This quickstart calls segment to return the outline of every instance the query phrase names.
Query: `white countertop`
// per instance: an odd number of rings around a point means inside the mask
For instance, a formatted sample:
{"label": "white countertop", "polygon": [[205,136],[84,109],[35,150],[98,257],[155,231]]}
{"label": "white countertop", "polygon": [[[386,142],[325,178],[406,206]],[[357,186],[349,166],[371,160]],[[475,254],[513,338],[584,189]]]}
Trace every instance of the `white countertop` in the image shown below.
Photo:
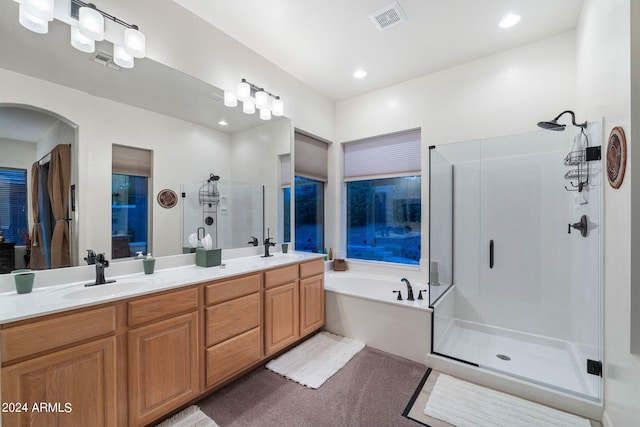
{"label": "white countertop", "polygon": [[280,266],[323,258],[323,254],[291,252],[287,254],[275,253],[273,257],[265,258],[254,256],[224,260],[224,267],[219,266],[206,268],[193,265],[156,270],[152,275],[139,273],[110,277],[107,270],[105,275],[107,280],[116,279],[115,283],[86,287],[87,280],[72,282],[51,286],[34,287],[33,292],[26,294],[17,294],[15,290],[0,293],[0,324],[27,319],[40,316],[95,305],[200,283],[264,270]]}

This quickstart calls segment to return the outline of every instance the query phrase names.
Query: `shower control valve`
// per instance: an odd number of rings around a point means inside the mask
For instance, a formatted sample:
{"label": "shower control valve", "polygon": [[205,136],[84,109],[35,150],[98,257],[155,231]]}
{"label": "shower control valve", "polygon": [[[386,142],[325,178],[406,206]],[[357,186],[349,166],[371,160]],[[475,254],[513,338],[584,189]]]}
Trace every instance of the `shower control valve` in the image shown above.
{"label": "shower control valve", "polygon": [[568,231],[569,235],[571,232],[571,228],[573,228],[580,231],[580,232],[583,237],[587,237],[588,229],[588,220],[586,215],[582,215],[581,219],[577,222],[572,224],[570,222],[568,225]]}

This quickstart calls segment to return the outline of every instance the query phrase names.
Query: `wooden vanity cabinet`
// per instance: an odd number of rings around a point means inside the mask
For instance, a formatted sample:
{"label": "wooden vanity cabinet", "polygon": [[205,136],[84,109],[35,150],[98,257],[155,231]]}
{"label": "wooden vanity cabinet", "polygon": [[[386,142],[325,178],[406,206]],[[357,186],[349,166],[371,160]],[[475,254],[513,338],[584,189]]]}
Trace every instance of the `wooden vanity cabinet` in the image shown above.
{"label": "wooden vanity cabinet", "polygon": [[323,326],[325,322],[325,314],[324,273],[324,264],[322,259],[319,259],[299,264],[300,272],[300,336],[303,337],[317,330]]}
{"label": "wooden vanity cabinet", "polygon": [[219,281],[205,286],[205,298],[207,306],[205,311],[206,349],[205,347],[206,375],[205,387],[209,388],[214,387],[261,360],[262,356],[262,334],[261,321],[262,317],[261,302],[261,274],[257,273],[237,278]]}
{"label": "wooden vanity cabinet", "polygon": [[2,374],[2,393],[1,398],[3,405],[2,425],[6,427],[31,425],[44,426],[62,425],[79,426],[113,426],[118,424],[117,418],[116,321],[116,306],[109,306],[60,316],[48,316],[32,322],[16,322],[16,326],[4,324],[1,334]]}
{"label": "wooden vanity cabinet", "polygon": [[295,342],[300,337],[299,328],[299,296],[298,273],[298,264],[277,268],[265,272],[264,309],[265,313],[265,356],[271,355]]}
{"label": "wooden vanity cabinet", "polygon": [[198,287],[191,288],[138,299],[128,302],[128,381],[129,403],[129,426],[144,425],[173,410],[200,394],[199,375]]}

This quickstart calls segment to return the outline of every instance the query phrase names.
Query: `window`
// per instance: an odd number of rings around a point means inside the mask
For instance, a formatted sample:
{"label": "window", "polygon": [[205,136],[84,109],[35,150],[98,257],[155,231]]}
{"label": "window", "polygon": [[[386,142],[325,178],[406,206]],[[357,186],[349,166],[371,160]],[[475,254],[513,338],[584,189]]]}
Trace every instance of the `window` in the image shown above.
{"label": "window", "polygon": [[420,130],[416,130],[344,144],[344,170],[346,193],[347,258],[392,262],[406,264],[419,264],[421,256],[421,175]]}
{"label": "window", "polygon": [[27,188],[27,171],[24,169],[4,168],[0,168],[0,228],[7,242],[14,242],[18,245],[25,245],[24,236],[28,231]]}
{"label": "window", "polygon": [[295,249],[299,251],[316,252],[322,252],[324,248],[324,182],[318,181],[312,179],[296,176],[294,181],[295,183]]}
{"label": "window", "polygon": [[291,195],[290,187],[286,187],[282,189],[283,193],[282,195],[283,199],[283,234],[283,242],[291,242],[291,234],[290,207],[291,209],[290,200],[290,193]]}
{"label": "window", "polygon": [[403,177],[353,181],[347,182],[347,256],[351,258],[392,262],[408,264],[419,264],[421,239],[421,189],[420,176]]}
{"label": "window", "polygon": [[325,183],[327,179],[327,160],[328,144],[303,133],[295,131],[294,203],[295,249],[299,251],[316,252],[321,252],[325,249],[324,222],[324,213]]}
{"label": "window", "polygon": [[145,253],[150,252],[150,207],[149,196],[150,192],[151,152],[147,150],[114,145],[113,150],[112,175],[112,255],[113,259],[135,256],[136,252],[141,251]]}

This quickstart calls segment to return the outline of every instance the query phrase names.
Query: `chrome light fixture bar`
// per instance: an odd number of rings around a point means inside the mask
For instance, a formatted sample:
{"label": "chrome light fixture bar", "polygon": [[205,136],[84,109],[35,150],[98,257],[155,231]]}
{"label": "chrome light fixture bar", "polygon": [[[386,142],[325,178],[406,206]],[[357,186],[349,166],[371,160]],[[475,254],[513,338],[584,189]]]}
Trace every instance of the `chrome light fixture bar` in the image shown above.
{"label": "chrome light fixture bar", "polygon": [[272,116],[282,116],[284,113],[284,105],[280,97],[244,79],[236,86],[236,92],[224,91],[224,106],[235,108],[240,100],[243,105],[243,112],[247,114],[253,114],[258,108],[261,120],[270,120]]}
{"label": "chrome light fixture bar", "polygon": [[[19,3],[19,23],[31,31],[43,34],[48,33],[48,23],[55,18],[67,23],[71,26],[71,45],[82,52],[91,53],[95,51],[95,42],[106,39],[114,44],[114,63],[123,68],[132,68],[134,64],[134,58],[144,58],[146,53],[146,38],[136,25],[129,24],[99,9],[95,5],[77,0],[13,0]],[[121,32],[113,31],[105,33],[105,19],[112,21],[125,29]],[[59,8],[54,7],[56,2],[67,1],[70,5],[69,15],[60,16],[60,7],[65,10],[65,3],[59,4]]]}

